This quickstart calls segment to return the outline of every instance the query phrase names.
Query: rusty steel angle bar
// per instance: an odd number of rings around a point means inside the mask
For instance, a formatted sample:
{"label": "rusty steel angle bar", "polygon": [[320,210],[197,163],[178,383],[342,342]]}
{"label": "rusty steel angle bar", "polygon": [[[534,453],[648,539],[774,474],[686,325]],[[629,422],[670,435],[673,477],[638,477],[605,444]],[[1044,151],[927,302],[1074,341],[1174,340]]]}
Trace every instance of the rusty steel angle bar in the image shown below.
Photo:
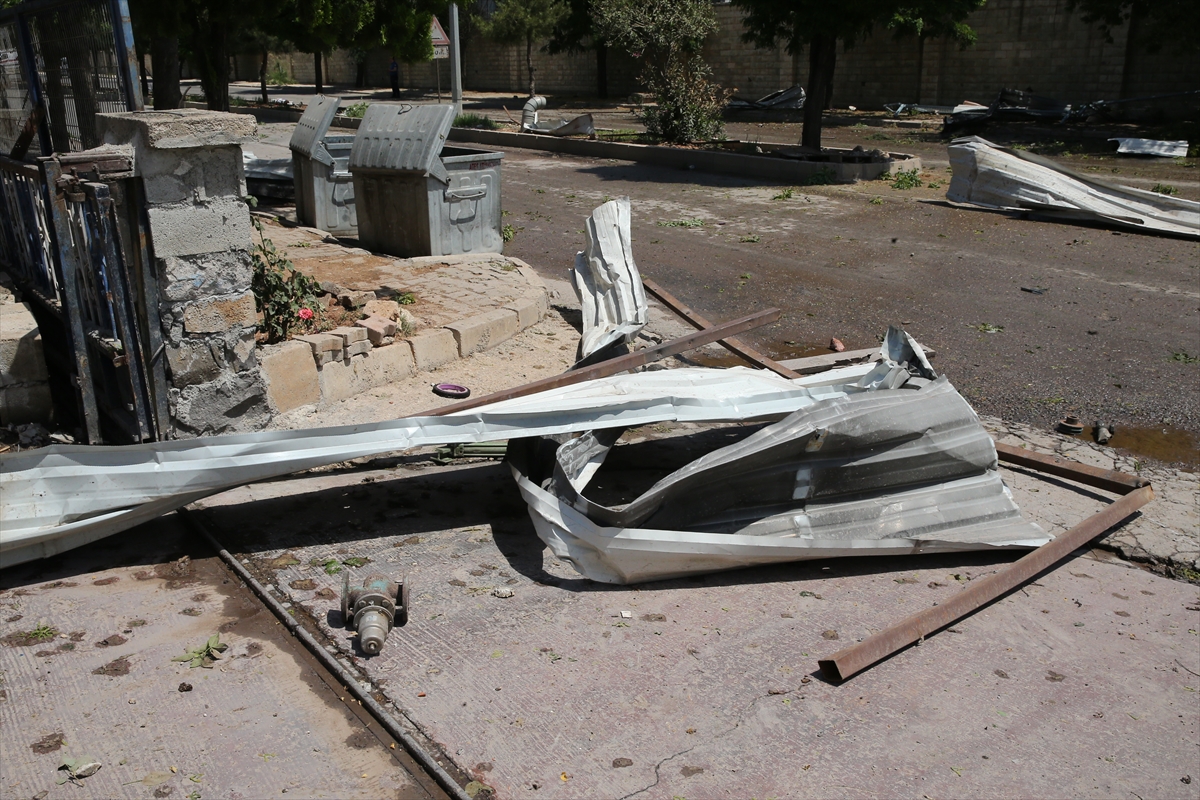
{"label": "rusty steel angle bar", "polygon": [[[834,683],[844,681],[881,660],[972,613],[1031,580],[1131,515],[1154,497],[1152,487],[1145,483],[1137,488],[1125,484],[1119,491],[1125,492],[1124,496],[1054,539],[994,574],[977,580],[950,600],[910,616],[884,630],[818,661],[821,672]],[[1086,483],[1097,485],[1089,467],[1063,462],[1055,473]]]}
{"label": "rusty steel angle bar", "polygon": [[[770,370],[786,378],[793,380],[802,377],[800,373],[794,371],[750,347],[740,340],[731,336],[716,342],[731,352],[758,367]],[[698,329],[703,330],[712,327],[712,323],[679,300],[653,281],[643,276],[642,281],[644,288],[675,313]]]}
{"label": "rusty steel angle bar", "polygon": [[587,367],[476,398],[472,398],[425,412],[420,416],[439,416],[458,412],[500,401],[526,396],[541,391],[580,383],[621,373],[660,359],[664,358],[776,321],[781,314],[780,309],[770,308],[735,320],[698,331],[657,345]]}
{"label": "rusty steel angle bar", "polygon": [[1087,465],[1055,455],[1040,454],[1021,448],[996,442],[995,446],[999,460],[1005,462],[1064,478],[1119,494],[1125,494],[1134,489],[1149,485],[1149,481],[1141,477],[1120,472]]}

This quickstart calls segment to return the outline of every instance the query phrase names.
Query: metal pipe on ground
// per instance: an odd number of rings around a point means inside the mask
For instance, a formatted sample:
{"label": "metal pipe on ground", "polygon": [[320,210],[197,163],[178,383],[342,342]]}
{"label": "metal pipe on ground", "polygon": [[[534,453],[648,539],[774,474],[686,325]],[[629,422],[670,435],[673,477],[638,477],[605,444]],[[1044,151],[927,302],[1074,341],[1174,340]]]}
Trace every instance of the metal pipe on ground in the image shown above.
{"label": "metal pipe on ground", "polygon": [[[1054,567],[1062,560],[1131,515],[1154,497],[1152,487],[1148,483],[1131,491],[1126,487],[1127,494],[1089,518],[996,573],[976,581],[950,600],[915,614],[884,630],[818,661],[821,672],[832,681],[841,682],[908,646],[974,612]],[[1082,482],[1090,482],[1077,475],[1068,475]]]}
{"label": "metal pipe on ground", "polygon": [[469,399],[424,412],[421,416],[441,416],[501,401],[529,395],[542,391],[580,383],[621,373],[652,362],[776,321],[782,315],[778,308],[770,308],[729,322],[703,329],[691,334],[590,366],[484,396]]}
{"label": "metal pipe on ground", "polygon": [[182,508],[179,512],[183,520],[202,536],[217,552],[219,556],[269,608],[283,625],[288,628],[323,665],[343,682],[348,692],[361,702],[380,723],[450,796],[458,800],[471,800],[469,796],[449,774],[400,724],[393,716],[366,691],[361,688],[358,677],[348,671],[289,613],[211,533],[196,514]]}
{"label": "metal pipe on ground", "polygon": [[[770,370],[786,378],[793,380],[802,377],[800,373],[794,371],[745,344],[740,340],[731,336],[716,342],[731,352],[757,367]],[[643,276],[642,281],[644,288],[675,313],[698,329],[702,330],[710,328],[714,325],[653,281]]]}

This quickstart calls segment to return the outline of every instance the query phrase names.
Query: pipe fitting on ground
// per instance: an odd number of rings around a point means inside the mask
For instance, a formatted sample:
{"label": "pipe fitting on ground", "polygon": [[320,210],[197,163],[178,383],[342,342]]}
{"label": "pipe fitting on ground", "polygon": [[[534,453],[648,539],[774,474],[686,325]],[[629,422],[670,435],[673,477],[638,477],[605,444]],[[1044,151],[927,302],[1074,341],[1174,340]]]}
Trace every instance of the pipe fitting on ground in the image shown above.
{"label": "pipe fitting on ground", "polygon": [[522,121],[521,128],[523,132],[536,129],[538,122],[538,110],[546,108],[547,102],[546,98],[542,96],[532,96],[527,101],[524,106],[522,113]]}
{"label": "pipe fitting on ground", "polygon": [[392,581],[382,574],[374,573],[368,575],[352,586],[349,571],[345,571],[343,580],[342,599],[342,613],[346,626],[357,631],[359,636],[359,646],[365,654],[374,655],[380,652],[388,634],[395,627],[402,627],[408,622],[409,589],[403,581]]}

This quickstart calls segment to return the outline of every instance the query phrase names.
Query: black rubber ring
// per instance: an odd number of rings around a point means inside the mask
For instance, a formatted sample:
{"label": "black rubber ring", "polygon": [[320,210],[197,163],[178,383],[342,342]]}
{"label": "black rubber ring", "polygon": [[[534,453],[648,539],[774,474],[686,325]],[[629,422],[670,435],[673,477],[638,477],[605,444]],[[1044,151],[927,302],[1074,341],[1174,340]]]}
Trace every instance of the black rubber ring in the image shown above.
{"label": "black rubber ring", "polygon": [[440,396],[452,399],[464,399],[470,397],[470,389],[466,387],[454,384],[446,383],[432,384],[432,391],[436,394]]}

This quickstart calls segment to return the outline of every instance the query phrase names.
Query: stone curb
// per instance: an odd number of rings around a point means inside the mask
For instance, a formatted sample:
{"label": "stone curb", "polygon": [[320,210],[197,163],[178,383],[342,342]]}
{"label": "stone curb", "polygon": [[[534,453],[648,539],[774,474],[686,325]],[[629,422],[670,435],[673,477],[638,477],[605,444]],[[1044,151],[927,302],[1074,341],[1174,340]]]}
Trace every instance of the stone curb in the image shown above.
{"label": "stone curb", "polygon": [[472,254],[439,259],[456,263],[502,259],[514,265],[527,284],[526,292],[517,300],[402,338],[385,335],[388,325],[395,332],[396,324],[372,316],[356,325],[297,337],[289,341],[260,348],[258,355],[267,388],[267,401],[276,416],[304,406],[324,407],[369,390],[437,368],[455,360],[498,345],[544,319],[550,310],[548,290],[531,266],[517,258],[495,254]]}

